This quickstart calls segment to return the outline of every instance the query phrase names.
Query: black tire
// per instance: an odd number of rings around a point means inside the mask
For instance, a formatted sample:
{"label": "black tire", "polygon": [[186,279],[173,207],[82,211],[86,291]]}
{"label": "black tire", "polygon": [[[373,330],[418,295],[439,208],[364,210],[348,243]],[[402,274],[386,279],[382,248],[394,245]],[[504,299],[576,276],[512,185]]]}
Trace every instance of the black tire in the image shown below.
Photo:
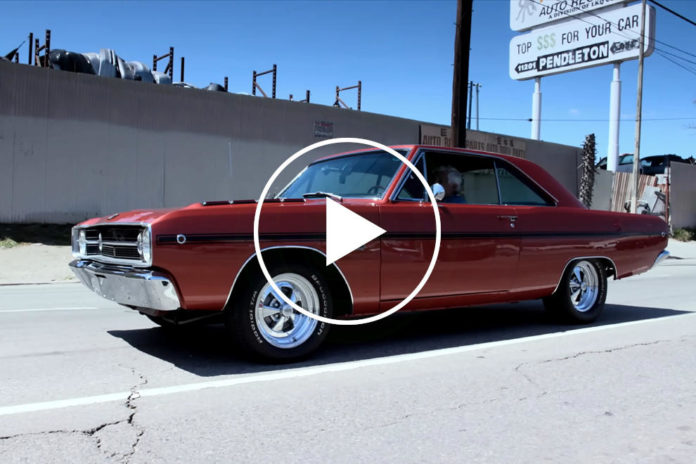
{"label": "black tire", "polygon": [[[304,359],[318,349],[327,336],[330,325],[305,316],[294,310],[276,298],[263,275],[259,271],[246,281],[240,296],[233,301],[226,311],[225,320],[227,330],[235,345],[246,354],[256,359],[268,362],[291,362]],[[300,265],[269,266],[269,272],[287,296],[294,296],[300,306],[304,309],[314,308],[314,312],[325,317],[332,317],[332,300],[328,285],[322,273],[312,268]],[[276,312],[263,312],[277,303],[284,306]],[[280,326],[279,330],[274,329]]]}
{"label": "black tire", "polygon": [[557,290],[550,296],[543,299],[545,308],[551,313],[566,322],[580,324],[592,323],[599,317],[604,307],[607,294],[607,277],[605,268],[598,261],[581,259],[573,262],[568,265],[563,275]]}

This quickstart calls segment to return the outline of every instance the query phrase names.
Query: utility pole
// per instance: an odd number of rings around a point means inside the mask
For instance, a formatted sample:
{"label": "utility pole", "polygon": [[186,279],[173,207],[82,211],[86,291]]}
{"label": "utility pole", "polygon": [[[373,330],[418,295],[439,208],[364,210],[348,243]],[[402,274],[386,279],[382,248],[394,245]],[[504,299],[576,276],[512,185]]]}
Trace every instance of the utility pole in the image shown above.
{"label": "utility pole", "polygon": [[540,140],[541,114],[541,103],[542,99],[541,86],[541,78],[537,77],[535,80],[533,98],[532,118],[531,120],[532,124],[531,129],[531,138],[535,140]]}
{"label": "utility pole", "polygon": [[467,130],[471,130],[472,110],[473,90],[474,84],[471,80],[468,84],[468,109],[467,126]]}
{"label": "utility pole", "polygon": [[476,129],[478,132],[479,128],[479,90],[481,86],[481,84],[477,83],[475,84],[476,88]]}
{"label": "utility pole", "polygon": [[616,171],[619,152],[619,141],[621,94],[620,62],[613,65],[613,79],[610,88],[610,106],[609,129],[609,140],[607,154],[607,170],[612,172]]}
{"label": "utility pole", "polygon": [[458,0],[457,7],[456,27],[454,53],[453,85],[452,100],[452,144],[456,147],[465,147],[466,143],[466,115],[467,93],[471,24],[472,8],[473,0]]}
{"label": "utility pole", "polygon": [[641,134],[642,112],[642,97],[643,79],[644,57],[645,27],[646,5],[646,0],[642,0],[641,28],[640,37],[640,43],[638,67],[637,99],[635,137],[635,148],[633,158],[632,183],[631,213],[636,213],[637,209],[639,177],[639,166],[640,150]]}

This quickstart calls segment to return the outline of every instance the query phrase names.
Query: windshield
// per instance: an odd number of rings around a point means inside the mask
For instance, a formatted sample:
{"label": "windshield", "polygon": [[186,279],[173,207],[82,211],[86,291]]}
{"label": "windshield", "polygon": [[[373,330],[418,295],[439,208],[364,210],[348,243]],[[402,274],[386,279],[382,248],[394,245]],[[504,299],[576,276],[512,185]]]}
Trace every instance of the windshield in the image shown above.
{"label": "windshield", "polygon": [[[387,152],[381,151],[377,151],[349,155],[317,162],[310,165],[279,194],[277,198],[299,198],[314,193],[328,193],[342,197],[365,198],[382,197],[385,191],[400,165],[401,161]],[[397,151],[404,156],[406,151]]]}

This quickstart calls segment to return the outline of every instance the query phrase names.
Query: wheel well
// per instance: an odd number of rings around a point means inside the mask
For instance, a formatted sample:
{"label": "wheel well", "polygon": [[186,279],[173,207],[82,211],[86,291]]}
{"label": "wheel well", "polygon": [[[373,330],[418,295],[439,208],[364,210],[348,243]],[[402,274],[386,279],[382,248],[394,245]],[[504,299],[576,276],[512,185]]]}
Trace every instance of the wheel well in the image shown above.
{"label": "wheel well", "polygon": [[598,263],[604,270],[607,277],[616,277],[616,268],[614,262],[610,258],[604,257],[577,257],[569,260],[563,270],[563,273],[560,275],[564,275],[568,268],[574,263],[582,260],[591,261]]}
{"label": "wheel well", "polygon": [[604,257],[595,256],[593,257],[578,257],[570,259],[566,264],[563,269],[561,273],[557,284],[554,290],[554,294],[558,289],[562,281],[563,277],[567,271],[570,266],[574,263],[578,261],[584,260],[597,262],[604,270],[607,277],[612,277],[616,278],[617,272],[615,264],[610,258]]}
{"label": "wheel well", "polygon": [[604,257],[594,259],[604,268],[607,277],[612,277],[616,278],[617,273],[616,268],[614,263],[611,259]]}
{"label": "wheel well", "polygon": [[[301,263],[322,272],[331,292],[334,308],[334,316],[343,316],[352,314],[353,308],[353,299],[347,281],[335,264],[326,267],[326,258],[324,254],[317,250],[309,248],[276,248],[264,250],[263,255],[264,261],[267,267],[277,265],[288,265],[294,263]],[[225,309],[238,297],[245,287],[252,279],[261,274],[261,271],[256,254],[244,264],[233,285]]]}

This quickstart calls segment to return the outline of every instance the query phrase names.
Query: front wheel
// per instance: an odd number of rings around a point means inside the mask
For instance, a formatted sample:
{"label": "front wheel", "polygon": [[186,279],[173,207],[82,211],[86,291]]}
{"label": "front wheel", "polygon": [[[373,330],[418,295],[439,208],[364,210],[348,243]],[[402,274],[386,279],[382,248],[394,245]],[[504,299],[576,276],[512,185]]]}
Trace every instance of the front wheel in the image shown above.
{"label": "front wheel", "polygon": [[[294,361],[304,358],[316,350],[327,336],[329,325],[299,313],[287,304],[274,291],[260,272],[246,283],[244,291],[228,310],[226,320],[227,328],[235,343],[245,352],[257,358],[269,361]],[[310,268],[299,266],[283,266],[270,269],[274,282],[289,300],[312,313],[331,318],[332,308],[331,297],[327,283],[322,274]]]}
{"label": "front wheel", "polygon": [[595,321],[602,312],[607,294],[607,281],[606,270],[597,261],[585,260],[579,260],[569,265],[566,270],[556,291],[550,296],[543,299],[546,309],[568,322],[577,323],[590,323]]}

